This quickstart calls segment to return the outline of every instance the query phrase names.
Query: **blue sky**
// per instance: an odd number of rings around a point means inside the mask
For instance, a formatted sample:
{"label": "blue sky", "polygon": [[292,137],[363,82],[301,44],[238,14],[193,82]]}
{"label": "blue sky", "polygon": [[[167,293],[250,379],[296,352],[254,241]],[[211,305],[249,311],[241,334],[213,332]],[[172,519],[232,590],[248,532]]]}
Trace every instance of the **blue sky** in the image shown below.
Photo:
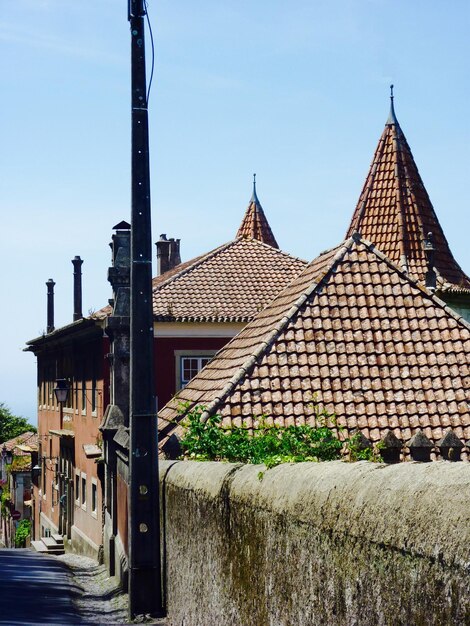
{"label": "blue sky", "polygon": [[[388,113],[390,82],[395,84],[396,112],[455,257],[470,274],[470,192],[469,50],[470,4],[465,0],[442,1],[364,0],[311,1],[179,0],[148,0],[155,41],[155,73],[150,102],[152,209],[154,242],[162,232],[181,239],[183,261],[233,239],[251,194],[252,173],[257,172],[258,195],[282,249],[307,259],[342,241]],[[56,327],[72,321],[72,257],[83,256],[84,311],[101,308],[111,295],[106,279],[112,226],[130,215],[130,50],[126,0],[18,0],[4,5],[0,18],[1,172],[2,230],[0,250],[1,327],[4,331],[0,376],[0,400],[35,422],[35,359],[21,351],[26,341],[41,334],[46,326],[46,279],[56,280]]]}

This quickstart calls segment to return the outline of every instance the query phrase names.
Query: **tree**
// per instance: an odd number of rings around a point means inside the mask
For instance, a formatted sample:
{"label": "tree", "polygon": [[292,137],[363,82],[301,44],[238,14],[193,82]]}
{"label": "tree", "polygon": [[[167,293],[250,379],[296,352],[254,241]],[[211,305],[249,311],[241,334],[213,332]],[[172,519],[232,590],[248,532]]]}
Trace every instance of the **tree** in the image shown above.
{"label": "tree", "polygon": [[8,407],[2,402],[0,402],[0,442],[4,442],[18,436],[27,431],[37,432],[37,428],[30,424],[26,418],[14,415],[12,413]]}

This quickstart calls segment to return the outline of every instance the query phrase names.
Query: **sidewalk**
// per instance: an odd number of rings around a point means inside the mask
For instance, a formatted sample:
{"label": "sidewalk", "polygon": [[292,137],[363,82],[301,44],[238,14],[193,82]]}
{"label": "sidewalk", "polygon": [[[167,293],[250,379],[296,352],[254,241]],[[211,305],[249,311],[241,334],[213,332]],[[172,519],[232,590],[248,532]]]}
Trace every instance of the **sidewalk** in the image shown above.
{"label": "sidewalk", "polygon": [[[109,577],[104,565],[98,565],[93,559],[69,553],[55,557],[68,566],[72,573],[74,585],[82,592],[74,595],[73,603],[81,617],[83,624],[128,624],[128,595],[120,590],[115,579]],[[165,619],[155,620],[150,619],[139,623],[154,624],[160,626],[165,626]]]}

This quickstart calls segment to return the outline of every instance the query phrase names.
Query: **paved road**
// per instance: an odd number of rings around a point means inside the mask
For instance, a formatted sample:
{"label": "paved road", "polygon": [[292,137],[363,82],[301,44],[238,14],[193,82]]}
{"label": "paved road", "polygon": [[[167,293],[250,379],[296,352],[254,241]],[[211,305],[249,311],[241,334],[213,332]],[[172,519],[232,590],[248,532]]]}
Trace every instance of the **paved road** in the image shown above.
{"label": "paved road", "polygon": [[79,591],[75,585],[67,567],[61,562],[54,558],[38,554],[27,549],[0,549],[0,624],[8,624],[8,626],[16,626],[32,624],[83,624],[71,600]]}

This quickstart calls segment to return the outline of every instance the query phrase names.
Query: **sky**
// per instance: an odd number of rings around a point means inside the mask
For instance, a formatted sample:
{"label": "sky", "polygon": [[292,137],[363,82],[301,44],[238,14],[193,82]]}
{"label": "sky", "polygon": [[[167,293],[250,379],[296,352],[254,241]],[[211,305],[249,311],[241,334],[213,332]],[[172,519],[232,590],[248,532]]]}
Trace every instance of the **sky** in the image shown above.
{"label": "sky", "polygon": [[[162,233],[181,239],[182,260],[188,260],[234,238],[251,195],[253,172],[257,174],[257,193],[281,249],[308,260],[343,240],[389,110],[389,84],[395,84],[395,110],[451,248],[464,270],[470,274],[470,118],[469,114],[470,4],[467,0],[314,0],[198,0],[147,0],[155,47],[155,69],[149,104],[153,242]],[[112,294],[106,279],[113,226],[124,219],[130,222],[130,39],[125,0],[18,0],[3,4],[0,20],[0,197],[1,203],[0,276],[2,345],[0,364],[0,401],[36,423],[36,365],[34,355],[22,352],[26,341],[41,335],[46,327],[46,279],[55,279],[56,328],[73,321],[73,256],[83,257],[83,313],[101,308]],[[145,45],[150,67],[151,47],[148,31]]]}

